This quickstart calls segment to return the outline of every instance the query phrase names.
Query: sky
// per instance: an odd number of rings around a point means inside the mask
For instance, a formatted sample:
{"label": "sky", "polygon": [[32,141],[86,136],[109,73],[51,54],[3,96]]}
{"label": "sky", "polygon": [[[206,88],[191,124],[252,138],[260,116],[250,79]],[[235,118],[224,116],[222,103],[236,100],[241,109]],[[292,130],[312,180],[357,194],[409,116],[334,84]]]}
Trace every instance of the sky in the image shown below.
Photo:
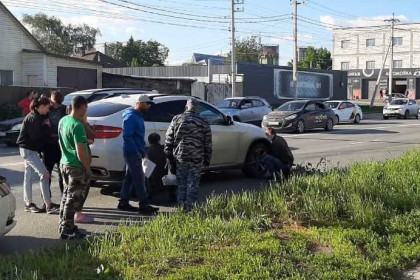
{"label": "sky", "polygon": [[[24,14],[35,14],[40,12],[60,18],[65,24],[87,24],[100,30],[101,36],[97,38],[97,47],[100,51],[105,42],[127,41],[131,35],[135,40],[157,40],[170,49],[167,65],[178,65],[190,60],[193,53],[220,54],[228,53],[230,46],[230,0],[68,0],[0,0],[20,20]],[[332,44],[332,28],[378,25],[386,24],[382,21],[391,17],[393,13],[402,23],[413,22],[420,22],[419,5],[419,0],[307,0],[298,7],[298,46],[306,46],[325,47],[331,50]],[[236,36],[238,40],[257,35],[263,44],[280,45],[280,65],[284,65],[293,58],[293,34],[292,7],[290,0],[243,0],[243,4],[235,6],[242,11],[235,12],[236,24]]]}

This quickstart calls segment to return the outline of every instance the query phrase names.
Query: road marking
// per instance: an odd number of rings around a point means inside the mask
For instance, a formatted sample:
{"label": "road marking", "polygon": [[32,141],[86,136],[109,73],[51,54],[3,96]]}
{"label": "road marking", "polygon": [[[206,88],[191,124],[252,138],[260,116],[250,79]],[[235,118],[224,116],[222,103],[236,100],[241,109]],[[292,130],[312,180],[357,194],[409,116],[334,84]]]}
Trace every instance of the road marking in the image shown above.
{"label": "road marking", "polygon": [[10,163],[4,163],[0,164],[0,168],[2,166],[15,166],[22,165],[25,163],[23,162],[12,162]]}
{"label": "road marking", "polygon": [[364,144],[362,143],[364,142],[354,142],[350,143],[350,145]]}

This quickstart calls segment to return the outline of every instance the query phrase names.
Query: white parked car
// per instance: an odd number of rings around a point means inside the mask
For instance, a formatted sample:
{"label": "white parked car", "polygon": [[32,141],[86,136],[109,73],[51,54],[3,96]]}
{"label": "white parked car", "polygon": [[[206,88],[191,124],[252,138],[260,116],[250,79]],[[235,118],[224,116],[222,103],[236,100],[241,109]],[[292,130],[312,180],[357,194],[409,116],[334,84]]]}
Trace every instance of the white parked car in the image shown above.
{"label": "white parked car", "polygon": [[[266,169],[258,161],[267,151],[269,143],[264,132],[258,127],[249,124],[234,122],[231,117],[223,114],[217,108],[206,102],[199,100],[199,114],[205,118],[211,126],[213,145],[213,151],[210,170],[217,170],[229,168],[242,168],[246,174],[257,177],[262,176]],[[90,104],[88,110],[88,120],[95,130],[95,143],[91,146],[92,156],[92,168],[93,180],[106,181],[121,181],[125,171],[125,163],[123,155],[123,140],[122,135],[123,111],[135,104],[138,99],[138,95],[123,95],[123,96],[106,99]],[[184,112],[188,96],[148,94],[154,103],[148,112],[143,113],[146,130],[146,142],[149,135],[154,132],[160,134],[163,143],[166,132],[174,116]]]}
{"label": "white parked car", "polygon": [[383,117],[384,119],[388,119],[390,117],[394,117],[407,119],[411,116],[416,116],[414,117],[419,118],[418,111],[419,111],[419,107],[418,103],[414,100],[406,98],[398,98],[394,99],[387,105],[383,108]]}
{"label": "white parked car", "polygon": [[225,114],[232,116],[234,120],[241,122],[249,123],[254,124],[260,126],[264,116],[272,112],[272,108],[268,102],[264,98],[258,97],[237,97],[233,98],[228,98],[220,102],[217,106],[218,109]]}
{"label": "white parked car", "polygon": [[14,220],[16,207],[16,201],[5,178],[0,175],[0,237],[6,234],[14,228],[17,222]]}
{"label": "white parked car", "polygon": [[343,122],[349,122],[360,123],[360,122],[363,118],[363,113],[361,107],[356,104],[352,102],[346,101],[329,101],[325,102],[326,106],[334,111],[335,115],[335,121],[334,119],[335,124],[337,124]]}

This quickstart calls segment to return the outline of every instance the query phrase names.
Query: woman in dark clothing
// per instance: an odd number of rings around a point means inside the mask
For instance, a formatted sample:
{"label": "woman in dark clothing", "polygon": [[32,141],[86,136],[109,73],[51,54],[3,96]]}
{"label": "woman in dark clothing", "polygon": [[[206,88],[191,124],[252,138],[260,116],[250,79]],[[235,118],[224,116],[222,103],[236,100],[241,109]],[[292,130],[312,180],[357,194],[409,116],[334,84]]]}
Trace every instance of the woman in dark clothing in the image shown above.
{"label": "woman in dark clothing", "polygon": [[49,184],[50,174],[41,159],[40,154],[44,149],[47,143],[49,136],[49,121],[45,119],[50,107],[50,101],[46,98],[41,97],[32,101],[30,108],[31,108],[31,112],[25,117],[17,142],[19,146],[21,156],[24,160],[25,167],[24,182],[24,192],[25,210],[26,212],[37,213],[43,212],[43,210],[37,207],[32,200],[32,187],[33,179],[35,172],[40,178],[40,183],[42,196],[44,200],[46,211],[48,214],[58,212],[59,206],[51,202],[51,196],[49,190]]}
{"label": "woman in dark clothing", "polygon": [[[44,163],[49,173],[52,174],[53,168],[57,164],[59,181],[59,187],[62,194],[63,192],[63,182],[61,174],[60,169],[61,152],[58,139],[58,127],[59,121],[66,115],[66,106],[62,105],[64,98],[63,94],[58,91],[53,91],[51,94],[51,106],[48,114],[48,118],[50,123],[50,136],[48,140],[48,145],[44,152]],[[49,180],[49,185],[50,197],[51,195],[51,177]]]}

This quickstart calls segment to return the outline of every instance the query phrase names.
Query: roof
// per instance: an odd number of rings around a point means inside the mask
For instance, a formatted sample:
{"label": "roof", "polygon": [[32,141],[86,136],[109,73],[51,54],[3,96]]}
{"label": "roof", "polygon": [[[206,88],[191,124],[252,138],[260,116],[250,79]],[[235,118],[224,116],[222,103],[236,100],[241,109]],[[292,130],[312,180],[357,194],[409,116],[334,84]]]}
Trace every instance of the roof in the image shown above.
{"label": "roof", "polygon": [[33,36],[29,30],[25,28],[25,27],[7,8],[0,0],[0,9],[4,10],[16,23],[31,40],[36,44],[39,49],[40,50],[36,50],[22,49],[22,52],[33,53],[42,53],[51,56],[60,58],[76,60],[80,62],[84,62],[91,63],[97,65],[99,64],[91,62],[78,58],[61,55],[55,54],[53,54],[47,51],[37,39]]}
{"label": "roof", "polygon": [[22,49],[22,52],[29,53],[40,53],[53,57],[59,58],[72,60],[77,61],[83,63],[87,63],[97,65],[97,66],[101,64],[94,62],[87,60],[82,59],[82,58],[67,56],[58,54],[54,54],[49,52],[44,49],[44,51],[34,50],[26,49]]}
{"label": "roof", "polygon": [[98,63],[102,65],[102,66],[106,68],[127,67],[123,62],[118,61],[107,55],[99,51],[89,51],[91,52],[86,52],[84,55],[79,57],[80,58],[84,60],[85,60]]}
{"label": "roof", "polygon": [[[95,104],[108,103],[116,103],[129,105],[133,105],[138,100],[139,96],[139,94],[124,94],[119,96],[103,99],[95,102]],[[154,100],[158,99],[162,101],[167,101],[172,99],[179,100],[187,100],[193,96],[175,95],[169,95],[152,93],[148,94],[144,94],[148,96],[153,100]]]}
{"label": "roof", "polygon": [[[362,30],[373,28],[375,28],[382,27],[380,28],[387,27],[390,25],[384,24],[381,25],[364,26],[352,27],[344,27],[334,28],[331,30],[336,31],[343,30],[360,29],[364,29]],[[398,28],[398,26],[416,25],[419,25],[420,23],[416,22],[412,23],[405,23],[395,24],[394,28]]]}
{"label": "roof", "polygon": [[206,64],[208,64],[208,60],[211,59],[213,65],[223,65],[226,58],[226,57],[215,55],[202,54],[198,53],[193,53],[193,62],[196,63],[200,62],[201,61],[205,61]]}
{"label": "roof", "polygon": [[10,12],[4,4],[0,1],[0,9],[3,9],[17,24],[31,39],[37,46],[41,51],[46,52],[46,50],[34,36],[30,33],[16,17]]}

